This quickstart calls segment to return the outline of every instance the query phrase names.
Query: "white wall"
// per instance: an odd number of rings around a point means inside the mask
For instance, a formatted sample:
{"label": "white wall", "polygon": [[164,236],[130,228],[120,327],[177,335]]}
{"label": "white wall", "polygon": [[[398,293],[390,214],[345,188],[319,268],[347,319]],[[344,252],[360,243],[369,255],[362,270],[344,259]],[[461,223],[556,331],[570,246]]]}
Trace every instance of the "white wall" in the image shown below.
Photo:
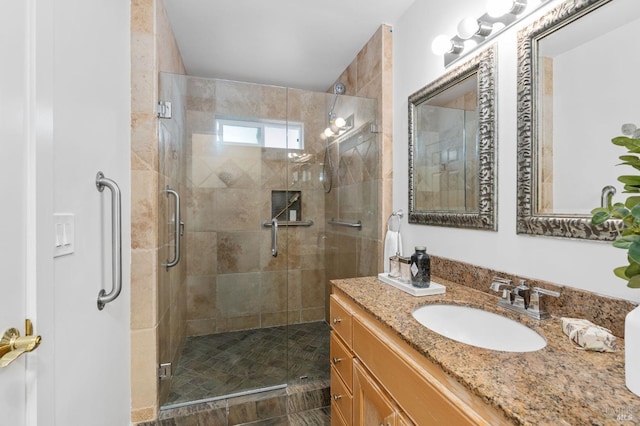
{"label": "white wall", "polygon": [[[628,289],[625,282],[615,277],[611,271],[626,262],[625,252],[611,247],[609,243],[520,235],[516,235],[516,214],[517,192],[516,184],[517,124],[517,30],[522,27],[521,22],[497,37],[498,79],[497,85],[498,151],[498,231],[494,232],[416,225],[409,225],[405,216],[402,226],[403,240],[405,253],[414,251],[412,246],[425,244],[432,254],[527,277],[535,278],[629,300],[640,301],[640,291]],[[443,59],[431,53],[430,43],[440,33],[453,35],[458,22],[466,15],[476,17],[484,13],[485,1],[469,0],[452,0],[445,2],[435,2],[431,0],[415,0],[413,6],[399,19],[394,28],[394,166],[393,209],[408,209],[407,97],[444,73]],[[539,12],[523,21],[527,25]]]}
{"label": "white wall", "polygon": [[[130,2],[107,0],[53,0],[52,23],[53,55],[52,59],[53,209],[55,213],[71,213],[75,215],[75,253],[54,259],[53,300],[49,300],[53,322],[53,335],[43,336],[43,345],[53,345],[54,364],[39,371],[44,385],[54,384],[55,400],[39,400],[42,413],[52,413],[53,417],[40,417],[38,424],[74,425],[87,424],[98,426],[125,425],[130,423],[130,278],[130,17]],[[119,183],[122,193],[123,290],[121,296],[101,311],[97,311],[96,300],[99,289],[111,289],[111,234],[110,191],[98,192],[95,185],[95,175],[100,170]]]}

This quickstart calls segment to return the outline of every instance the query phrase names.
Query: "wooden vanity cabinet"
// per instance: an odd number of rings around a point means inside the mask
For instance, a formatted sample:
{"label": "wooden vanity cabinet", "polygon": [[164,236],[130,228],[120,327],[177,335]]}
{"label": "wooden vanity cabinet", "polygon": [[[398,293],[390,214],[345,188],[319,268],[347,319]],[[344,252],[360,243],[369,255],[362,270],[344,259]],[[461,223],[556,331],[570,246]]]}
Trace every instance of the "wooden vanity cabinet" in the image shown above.
{"label": "wooden vanity cabinet", "polygon": [[417,351],[335,287],[330,298],[331,344],[331,371],[332,425],[379,426],[482,425],[497,425],[509,423],[506,419]]}

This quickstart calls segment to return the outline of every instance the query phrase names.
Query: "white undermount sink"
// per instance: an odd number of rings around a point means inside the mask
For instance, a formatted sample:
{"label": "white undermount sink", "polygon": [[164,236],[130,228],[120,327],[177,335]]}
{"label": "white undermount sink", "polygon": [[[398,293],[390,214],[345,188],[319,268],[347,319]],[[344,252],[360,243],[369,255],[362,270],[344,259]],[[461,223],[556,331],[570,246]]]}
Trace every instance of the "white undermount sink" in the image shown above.
{"label": "white undermount sink", "polygon": [[498,351],[515,352],[531,352],[539,350],[546,346],[546,340],[532,329],[518,322],[503,316],[482,310],[465,306],[437,304],[423,305],[413,311],[413,317],[424,326],[437,333],[454,340],[474,346]]}

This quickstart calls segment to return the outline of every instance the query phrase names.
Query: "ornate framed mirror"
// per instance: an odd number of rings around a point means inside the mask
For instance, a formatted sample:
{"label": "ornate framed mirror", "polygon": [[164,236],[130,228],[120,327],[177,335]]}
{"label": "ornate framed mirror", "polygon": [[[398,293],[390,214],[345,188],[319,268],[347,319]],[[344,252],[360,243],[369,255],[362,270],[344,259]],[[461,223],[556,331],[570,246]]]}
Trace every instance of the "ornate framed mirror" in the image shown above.
{"label": "ornate framed mirror", "polygon": [[467,62],[458,66],[428,85],[408,97],[409,153],[409,210],[408,219],[410,223],[491,230],[497,230],[496,209],[496,129],[495,110],[496,96],[495,75],[495,46],[491,46]]}
{"label": "ornate framed mirror", "polygon": [[610,142],[612,138],[619,135],[621,124],[628,122],[636,123],[640,114],[640,101],[636,95],[640,89],[640,81],[632,71],[640,65],[637,50],[637,29],[640,22],[640,3],[636,0],[567,0],[518,33],[518,187],[517,233],[608,241],[616,238],[618,220],[610,220],[599,226],[592,225],[590,211],[608,201],[605,189],[612,186],[621,194],[624,186],[616,180],[620,172],[614,166],[624,152]]}

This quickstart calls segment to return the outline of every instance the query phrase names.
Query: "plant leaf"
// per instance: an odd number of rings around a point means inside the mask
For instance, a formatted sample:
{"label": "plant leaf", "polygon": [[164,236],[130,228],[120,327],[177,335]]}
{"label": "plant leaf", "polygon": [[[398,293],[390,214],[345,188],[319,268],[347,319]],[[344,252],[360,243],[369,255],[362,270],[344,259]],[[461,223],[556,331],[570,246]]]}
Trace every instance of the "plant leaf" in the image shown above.
{"label": "plant leaf", "polygon": [[609,212],[605,210],[606,211],[599,211],[595,213],[592,217],[592,221],[591,219],[592,224],[597,225],[601,224],[607,221],[610,217],[611,216]]}
{"label": "plant leaf", "polygon": [[620,146],[624,146],[630,151],[639,147],[640,147],[640,140],[627,137],[623,136],[619,136],[612,139],[612,143],[615,145]]}
{"label": "plant leaf", "polygon": [[618,181],[619,181],[627,185],[635,186],[639,186],[640,184],[640,176],[634,175],[623,175],[618,177]]}
{"label": "plant leaf", "polygon": [[629,279],[634,277],[635,276],[640,275],[640,264],[630,261],[629,265],[624,272],[625,276]]}
{"label": "plant leaf", "polygon": [[631,211],[626,208],[622,207],[623,208],[614,208],[611,213],[611,216],[615,218],[622,219],[629,215]]}
{"label": "plant leaf", "polygon": [[628,287],[636,289],[640,288],[640,275],[637,275],[632,278],[629,281],[627,285]]}
{"label": "plant leaf", "polygon": [[629,266],[622,266],[614,269],[614,271],[613,271],[616,276],[627,281],[630,279],[626,276],[625,272],[628,267]]}
{"label": "plant leaf", "polygon": [[629,196],[625,201],[625,207],[629,209],[631,209],[637,205],[640,204],[640,196]]}
{"label": "plant leaf", "polygon": [[636,263],[640,263],[640,242],[635,241],[637,242],[632,242],[628,250],[629,250],[628,254],[631,259]]}
{"label": "plant leaf", "polygon": [[612,243],[613,247],[623,249],[630,249],[633,242],[629,241],[626,241],[621,238]]}

